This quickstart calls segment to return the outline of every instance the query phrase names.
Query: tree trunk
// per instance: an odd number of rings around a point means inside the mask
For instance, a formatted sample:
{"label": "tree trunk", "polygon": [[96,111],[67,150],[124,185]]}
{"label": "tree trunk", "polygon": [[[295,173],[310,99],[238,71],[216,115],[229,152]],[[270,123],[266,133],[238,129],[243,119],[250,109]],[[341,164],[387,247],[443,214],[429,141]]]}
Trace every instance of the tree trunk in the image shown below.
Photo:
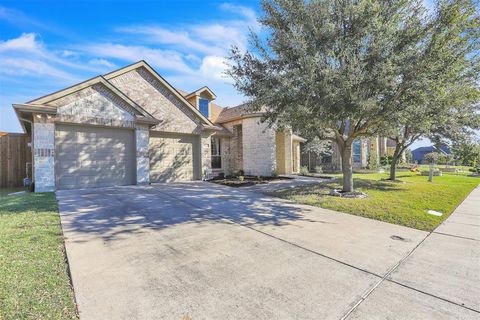
{"label": "tree trunk", "polygon": [[347,141],[344,144],[341,148],[342,165],[343,179],[343,192],[352,192],[354,191],[353,182],[353,177],[352,154],[352,143]]}
{"label": "tree trunk", "polygon": [[396,179],[396,166],[398,162],[399,157],[401,153],[402,146],[398,143],[397,144],[394,153],[392,157],[392,161],[390,165],[390,178],[388,178],[392,181],[395,181]]}
{"label": "tree trunk", "polygon": [[396,179],[396,166],[398,162],[398,155],[394,154],[392,158],[392,161],[390,165],[390,175],[389,179],[392,181],[395,181]]}

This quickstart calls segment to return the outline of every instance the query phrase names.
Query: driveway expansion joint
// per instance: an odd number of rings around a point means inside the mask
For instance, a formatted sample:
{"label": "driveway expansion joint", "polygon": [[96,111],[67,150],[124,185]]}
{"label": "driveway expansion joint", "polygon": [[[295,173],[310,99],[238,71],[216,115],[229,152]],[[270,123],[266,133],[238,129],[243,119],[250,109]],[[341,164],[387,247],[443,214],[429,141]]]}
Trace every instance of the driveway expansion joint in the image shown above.
{"label": "driveway expansion joint", "polygon": [[214,211],[215,210],[207,209],[195,205],[187,201],[167,193],[163,192],[159,190],[159,192],[176,199],[181,202],[195,208],[205,210],[212,214],[216,215],[221,218],[229,221],[235,224],[249,229],[253,231],[285,243],[295,247],[314,254],[336,262],[349,267],[357,270],[371,275],[382,279],[382,276],[375,273],[348,263],[329,256],[323,254],[313,250],[309,249],[297,244],[270,234],[266,232],[259,230],[245,224],[240,223],[228,217]]}
{"label": "driveway expansion joint", "polygon": [[475,241],[479,242],[480,240],[478,239],[467,237],[455,235],[441,232],[433,231],[433,233],[440,235],[452,237],[457,238],[468,240]]}

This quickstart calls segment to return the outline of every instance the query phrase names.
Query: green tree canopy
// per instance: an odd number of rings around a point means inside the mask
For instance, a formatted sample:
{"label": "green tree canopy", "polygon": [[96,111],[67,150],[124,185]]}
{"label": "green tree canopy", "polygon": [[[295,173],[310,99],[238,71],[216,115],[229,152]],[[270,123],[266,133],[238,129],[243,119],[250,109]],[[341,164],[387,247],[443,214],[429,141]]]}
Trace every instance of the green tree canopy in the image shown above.
{"label": "green tree canopy", "polygon": [[[262,2],[264,15],[260,20],[268,34],[267,38],[251,33],[252,50],[245,52],[233,47],[230,59],[231,63],[229,73],[235,81],[236,87],[251,99],[251,108],[266,111],[265,120],[272,124],[290,126],[308,136],[316,135],[320,139],[332,139],[337,143],[342,159],[343,191],[353,191],[352,163],[352,144],[355,139],[390,131],[404,114],[409,102],[422,89],[421,99],[413,104],[422,111],[425,105],[419,102],[429,100],[426,87],[433,90],[437,83],[434,78],[424,79],[419,74],[420,57],[434,56],[450,48],[440,41],[433,47],[435,37],[449,32],[444,26],[450,24],[438,22],[439,16],[427,17],[421,1],[413,0],[378,1],[370,0],[343,1],[327,0],[272,0]],[[442,77],[455,71],[446,68],[443,64],[432,67]]]}

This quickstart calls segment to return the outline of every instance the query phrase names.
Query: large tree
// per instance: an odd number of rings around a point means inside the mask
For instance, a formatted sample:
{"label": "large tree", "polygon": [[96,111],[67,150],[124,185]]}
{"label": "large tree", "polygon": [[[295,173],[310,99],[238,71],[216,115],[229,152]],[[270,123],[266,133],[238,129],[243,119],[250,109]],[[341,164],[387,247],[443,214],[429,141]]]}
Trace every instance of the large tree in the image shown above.
{"label": "large tree", "polygon": [[242,52],[237,48],[233,48],[230,59],[231,63],[229,73],[235,81],[236,87],[250,99],[252,108],[266,110],[265,120],[272,124],[290,126],[302,132],[315,133],[320,139],[329,138],[337,143],[342,159],[343,192],[353,192],[352,157],[352,144],[355,139],[376,135],[395,122],[401,110],[396,102],[405,92],[407,85],[411,80],[404,74],[413,74],[409,63],[418,54],[417,49],[424,40],[424,10],[420,1],[410,0],[385,1],[361,0],[352,1],[318,0],[273,0],[261,2],[264,14],[260,21],[268,34],[251,34],[252,51]]}
{"label": "large tree", "polygon": [[478,103],[480,98],[479,77],[480,63],[479,59],[480,41],[479,37],[480,23],[478,8],[474,1],[439,1],[435,11],[424,27],[424,40],[417,48],[418,53],[411,61],[410,69],[411,75],[406,71],[405,76],[413,80],[405,84],[406,90],[395,103],[399,105],[400,114],[389,132],[389,137],[397,142],[390,168],[390,180],[396,180],[396,165],[401,155],[409,146],[422,137],[428,137],[437,142],[442,140],[447,142],[463,140],[475,134],[474,130],[480,128],[480,107]]}

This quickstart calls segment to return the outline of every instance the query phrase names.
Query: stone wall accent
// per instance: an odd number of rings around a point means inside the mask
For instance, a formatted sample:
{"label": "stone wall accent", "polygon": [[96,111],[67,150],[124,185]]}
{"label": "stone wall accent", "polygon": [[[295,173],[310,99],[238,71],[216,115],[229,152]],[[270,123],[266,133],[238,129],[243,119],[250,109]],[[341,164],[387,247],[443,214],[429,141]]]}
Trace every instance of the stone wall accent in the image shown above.
{"label": "stone wall accent", "polygon": [[238,172],[239,170],[243,170],[243,129],[242,124],[237,124],[232,127],[233,136],[231,139],[232,148],[235,152],[232,152],[232,171],[234,172]]}
{"label": "stone wall accent", "polygon": [[361,142],[361,164],[362,168],[364,168],[368,166],[368,156],[370,144],[368,139],[362,139]]}
{"label": "stone wall accent", "polygon": [[278,174],[292,174],[292,163],[293,159],[292,156],[292,137],[291,130],[288,129],[284,130],[278,130],[276,133],[276,169]]}
{"label": "stone wall accent", "polygon": [[201,131],[201,121],[195,113],[182,101],[144,68],[139,68],[128,72],[111,79],[109,81],[125,94],[148,112],[161,122],[153,128],[153,130],[162,131],[184,133],[192,133],[199,134]]}
{"label": "stone wall accent", "polygon": [[245,174],[250,175],[270,176],[276,168],[275,129],[268,127],[267,123],[261,123],[259,117],[243,119],[242,127],[243,135],[243,162]]}
{"label": "stone wall accent", "polygon": [[203,132],[200,136],[200,138],[201,166],[202,179],[205,179],[210,177],[212,171],[211,166],[211,137],[213,133],[214,132]]}
{"label": "stone wall accent", "polygon": [[224,171],[227,175],[236,173],[240,170],[243,170],[243,137],[242,120],[237,120],[231,122],[222,124],[228,131],[232,132],[233,136],[231,137],[222,139],[223,146],[223,150],[222,155],[225,159],[224,164]]}
{"label": "stone wall accent", "polygon": [[136,180],[137,184],[148,184],[150,175],[149,168],[150,168],[149,157],[149,130],[148,126],[138,125],[135,130],[136,148]]}
{"label": "stone wall accent", "polygon": [[34,155],[33,176],[35,184],[35,192],[49,192],[55,190],[55,130],[54,117],[51,116],[35,114],[33,118],[33,143]]}
{"label": "stone wall accent", "polygon": [[136,111],[128,104],[112,92],[102,84],[96,84],[66,96],[49,103],[49,105],[56,106],[58,107],[57,114],[61,116],[75,116],[80,119],[85,118],[112,119],[118,121],[134,122],[135,118],[134,115]]}
{"label": "stone wall accent", "polygon": [[292,156],[295,160],[292,159],[292,171],[295,173],[300,173],[301,166],[300,159],[301,159],[300,152],[300,143],[299,141],[296,141],[292,142],[292,151],[293,155]]}
{"label": "stone wall accent", "polygon": [[387,145],[387,138],[383,137],[379,137],[379,155],[380,157],[384,156],[388,154]]}

